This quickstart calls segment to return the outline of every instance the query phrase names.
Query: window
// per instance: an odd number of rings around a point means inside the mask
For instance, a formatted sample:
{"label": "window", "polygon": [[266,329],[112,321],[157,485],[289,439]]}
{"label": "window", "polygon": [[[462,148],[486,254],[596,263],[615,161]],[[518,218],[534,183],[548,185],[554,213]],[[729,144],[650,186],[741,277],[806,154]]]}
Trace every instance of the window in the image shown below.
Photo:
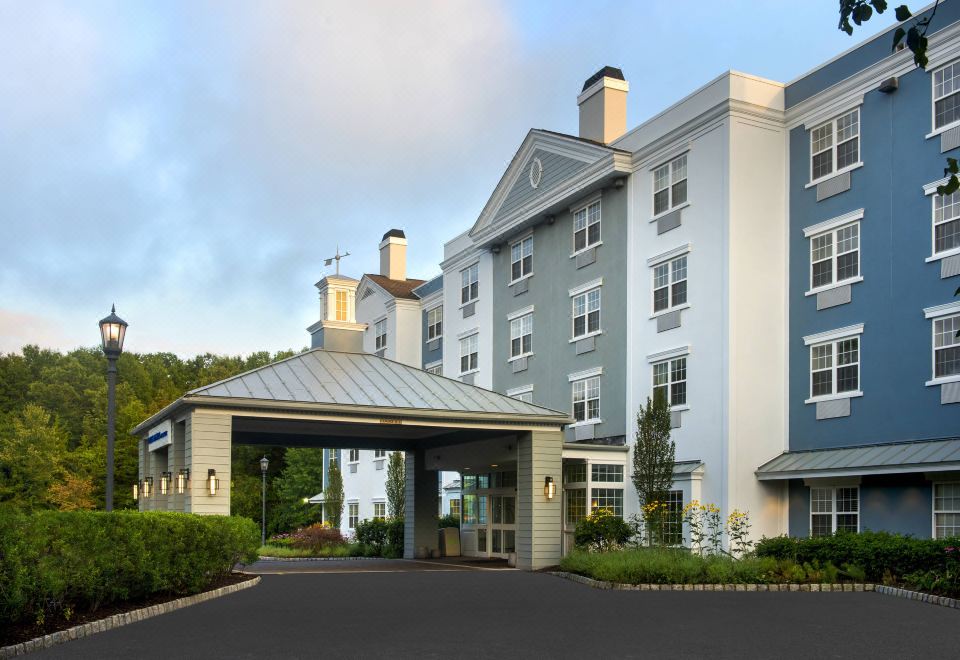
{"label": "window", "polygon": [[810,528],[810,535],[814,537],[827,536],[839,531],[852,532],[859,532],[859,487],[842,487],[838,488],[810,488],[810,509],[811,513]]}
{"label": "window", "polygon": [[359,521],[359,503],[348,503],[348,527],[351,529],[355,529]]}
{"label": "window", "polygon": [[615,515],[623,517],[623,489],[619,488],[593,488],[591,491],[591,513],[601,509],[607,509]]}
{"label": "window", "polygon": [[510,357],[513,358],[531,354],[532,350],[533,314],[530,313],[510,321]]}
{"label": "window", "polygon": [[682,520],[683,504],[683,493],[679,490],[675,490],[667,492],[666,503],[667,507],[663,525],[663,544],[677,546],[682,545],[683,541],[683,524]]}
{"label": "window", "polygon": [[449,501],[449,515],[456,516],[459,518],[460,514],[461,508],[460,506],[461,502],[459,498],[454,498]]}
{"label": "window", "polygon": [[933,195],[933,255],[960,248],[960,191],[945,196]]}
{"label": "window", "polygon": [[511,395],[513,399],[514,398],[520,401],[527,403],[533,403],[533,398],[532,400],[533,393],[531,389],[530,391],[522,392]]}
{"label": "window", "polygon": [[586,463],[569,463],[564,466],[563,479],[565,483],[583,483],[587,481],[587,468]]}
{"label": "window", "polygon": [[442,363],[426,368],[426,372],[435,375],[442,375]]}
{"label": "window", "polygon": [[478,290],[479,268],[479,264],[474,264],[469,267],[461,271],[461,305],[464,305],[474,300],[478,299]]}
{"label": "window", "polygon": [[654,312],[659,312],[685,304],[687,300],[687,256],[682,256],[670,261],[654,266],[653,271],[653,290]]}
{"label": "window", "polygon": [[942,68],[934,72],[933,79],[934,129],[939,129],[960,121],[960,61]]}
{"label": "window", "polygon": [[653,174],[654,188],[654,215],[658,215],[687,202],[687,156],[683,155],[664,165],[655,169]]}
{"label": "window", "polygon": [[359,449],[349,449],[349,462],[355,462],[359,461]]}
{"label": "window", "polygon": [[599,243],[600,239],[601,204],[599,200],[574,212],[574,253],[579,252]]}
{"label": "window", "polygon": [[373,516],[374,520],[384,520],[386,517],[386,502],[373,502]]}
{"label": "window", "polygon": [[386,457],[386,455],[387,451],[383,449],[376,449],[378,450],[374,450],[374,458],[377,459],[381,459]]}
{"label": "window", "polygon": [[460,372],[462,374],[474,371],[478,369],[478,335],[474,334],[467,337],[460,339]]}
{"label": "window", "polygon": [[335,295],[335,318],[339,321],[348,321],[347,304],[347,291],[336,290]]}
{"label": "window", "polygon": [[576,422],[599,421],[600,413],[600,377],[594,377],[572,382],[573,399],[573,412]]}
{"label": "window", "polygon": [[661,396],[666,398],[666,402],[671,406],[685,405],[687,401],[687,359],[685,356],[652,364],[653,376],[653,388],[654,398]]}
{"label": "window", "polygon": [[860,275],[859,244],[859,221],[818,235],[812,236],[810,240],[811,252],[811,288],[816,289],[856,278]]}
{"label": "window", "polygon": [[960,329],[960,315],[935,319],[933,324],[934,378],[960,375],[960,338],[957,337],[957,333]]}
{"label": "window", "polygon": [[477,524],[477,496],[474,494],[463,494],[463,523],[468,524]]}
{"label": "window", "polygon": [[943,538],[960,536],[960,482],[952,483],[934,483],[934,501],[933,505],[934,517],[934,538]]}
{"label": "window", "polygon": [[338,462],[338,450],[331,450],[329,457],[329,465],[336,465]]}
{"label": "window", "polygon": [[623,465],[615,464],[600,464],[596,463],[591,465],[591,473],[592,481],[607,482],[623,482]]}
{"label": "window", "polygon": [[528,237],[511,245],[511,281],[515,281],[532,274],[532,262],[533,240],[533,236]]}
{"label": "window", "polygon": [[824,343],[811,345],[810,349],[811,363],[811,398],[859,391],[859,337],[850,337]]}
{"label": "window", "polygon": [[441,305],[427,311],[427,338],[429,342],[442,337],[442,331],[443,309]]}
{"label": "window", "polygon": [[601,296],[599,287],[573,297],[572,305],[573,327],[573,339],[579,338],[600,331],[600,318]]}
{"label": "window", "polygon": [[816,181],[857,164],[859,160],[859,108],[811,130],[811,181]]}
{"label": "window", "polygon": [[379,351],[385,349],[387,344],[387,334],[386,319],[381,319],[375,323],[374,329],[375,335],[375,350]]}
{"label": "window", "polygon": [[569,489],[565,491],[566,507],[566,514],[565,518],[567,526],[574,527],[586,516],[586,489],[581,488],[579,489]]}

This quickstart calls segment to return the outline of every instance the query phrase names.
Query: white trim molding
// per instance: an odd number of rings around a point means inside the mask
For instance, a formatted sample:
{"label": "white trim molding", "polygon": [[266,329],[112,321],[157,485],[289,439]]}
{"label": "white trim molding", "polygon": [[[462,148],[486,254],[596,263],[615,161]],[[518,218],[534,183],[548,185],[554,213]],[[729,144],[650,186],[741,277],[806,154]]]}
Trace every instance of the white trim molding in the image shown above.
{"label": "white trim molding", "polygon": [[653,353],[647,355],[647,361],[650,363],[660,362],[666,360],[691,354],[691,345],[685,345]]}
{"label": "white trim molding", "polygon": [[864,163],[859,161],[850,165],[835,171],[818,179],[810,181],[809,183],[805,184],[804,188],[807,189],[818,185],[832,178],[863,167]]}
{"label": "white trim molding", "polygon": [[581,198],[573,204],[569,206],[568,211],[572,214],[602,199],[603,190],[601,189],[585,197]]}
{"label": "white trim molding", "polygon": [[506,320],[511,321],[522,317],[534,312],[534,305],[530,305],[526,307],[506,314]]}
{"label": "white trim molding", "polygon": [[923,190],[925,195],[932,195],[937,193],[937,188],[942,185],[946,185],[950,178],[943,178],[923,185]]}
{"label": "white trim molding", "polygon": [[809,335],[803,337],[804,345],[808,346],[825,342],[862,334],[864,329],[864,324],[860,323],[832,330]]}
{"label": "white trim molding", "polygon": [[505,394],[510,397],[514,397],[521,394],[532,393],[534,389],[534,384],[528,384],[527,385],[519,386],[518,387],[506,390]]}
{"label": "white trim molding", "polygon": [[479,329],[480,331],[479,325],[468,330],[465,330],[457,334],[456,336],[458,340],[466,338],[472,335],[479,334]]}
{"label": "white trim molding", "polygon": [[960,301],[954,301],[952,302],[930,307],[923,309],[925,319],[930,319],[960,313]]}
{"label": "white trim molding", "polygon": [[603,366],[599,366],[593,368],[574,373],[568,375],[568,382],[573,382],[593,377],[602,375],[603,371]]}
{"label": "white trim molding", "polygon": [[651,257],[646,260],[647,266],[653,266],[691,252],[691,245],[689,242],[685,244]]}
{"label": "white trim molding", "polygon": [[805,238],[825,232],[864,218],[864,209],[861,208],[807,227],[803,228],[803,233]]}
{"label": "white trim molding", "polygon": [[862,397],[864,393],[860,390],[853,391],[850,391],[806,398],[804,403],[807,404],[850,398]]}
{"label": "white trim molding", "polygon": [[569,290],[569,296],[573,297],[602,286],[603,282],[603,278],[602,277],[582,284]]}

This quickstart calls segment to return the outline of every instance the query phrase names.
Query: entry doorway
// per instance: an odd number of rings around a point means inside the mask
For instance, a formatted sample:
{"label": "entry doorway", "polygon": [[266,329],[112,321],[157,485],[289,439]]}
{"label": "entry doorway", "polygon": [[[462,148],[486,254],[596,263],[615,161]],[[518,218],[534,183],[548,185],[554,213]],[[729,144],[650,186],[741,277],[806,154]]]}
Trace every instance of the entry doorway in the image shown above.
{"label": "entry doorway", "polygon": [[467,556],[509,559],[516,551],[516,524],[517,478],[516,469],[478,474],[464,473],[461,478],[462,487],[462,510],[463,514],[461,527],[462,553]]}

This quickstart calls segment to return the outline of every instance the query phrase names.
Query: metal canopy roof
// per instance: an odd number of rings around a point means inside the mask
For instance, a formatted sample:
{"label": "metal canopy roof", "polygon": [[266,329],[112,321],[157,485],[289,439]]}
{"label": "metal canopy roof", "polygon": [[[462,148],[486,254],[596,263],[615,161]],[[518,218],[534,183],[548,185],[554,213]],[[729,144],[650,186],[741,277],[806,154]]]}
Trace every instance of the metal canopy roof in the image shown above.
{"label": "metal canopy roof", "polygon": [[921,472],[932,472],[960,470],[960,438],[926,441],[916,441],[844,448],[786,452],[761,466],[756,472],[758,479],[763,480],[822,477]]}
{"label": "metal canopy roof", "polygon": [[280,408],[286,406],[366,410],[379,413],[386,411],[397,415],[418,413],[491,417],[505,421],[525,419],[542,423],[566,424],[573,421],[568,414],[527,403],[507,396],[370,354],[337,352],[315,349],[191,391],[138,426],[133,432],[137,433],[171,414],[175,408],[185,405],[247,405],[255,403],[261,407]]}

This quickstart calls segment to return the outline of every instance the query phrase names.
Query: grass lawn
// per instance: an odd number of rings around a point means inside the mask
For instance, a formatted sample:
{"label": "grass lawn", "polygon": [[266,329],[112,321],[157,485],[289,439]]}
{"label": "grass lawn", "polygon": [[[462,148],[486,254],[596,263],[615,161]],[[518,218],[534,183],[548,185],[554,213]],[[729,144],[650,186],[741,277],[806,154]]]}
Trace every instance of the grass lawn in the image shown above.
{"label": "grass lawn", "polygon": [[272,545],[268,544],[260,547],[257,554],[261,557],[296,558],[327,557],[348,557],[360,554],[354,547],[354,544],[349,544],[325,548],[319,552],[315,552],[309,549],[294,548],[287,546]]}

